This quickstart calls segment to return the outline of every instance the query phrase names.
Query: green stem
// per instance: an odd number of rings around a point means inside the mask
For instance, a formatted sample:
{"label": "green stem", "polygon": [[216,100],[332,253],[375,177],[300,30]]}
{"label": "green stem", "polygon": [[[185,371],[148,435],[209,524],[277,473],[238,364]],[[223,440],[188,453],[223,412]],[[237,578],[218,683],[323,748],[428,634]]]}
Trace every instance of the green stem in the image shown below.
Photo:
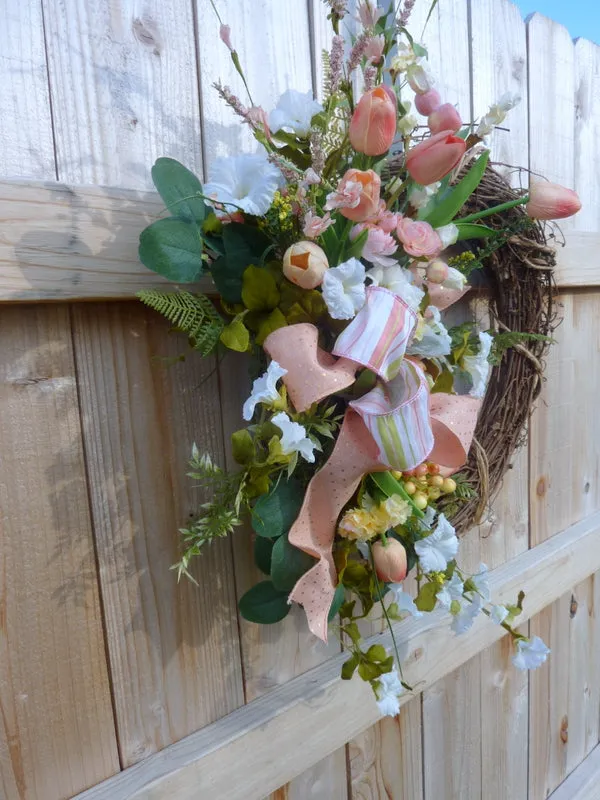
{"label": "green stem", "polygon": [[454,224],[471,222],[508,210],[520,205],[523,205],[529,202],[529,194],[523,197],[480,211],[459,219],[454,220]]}

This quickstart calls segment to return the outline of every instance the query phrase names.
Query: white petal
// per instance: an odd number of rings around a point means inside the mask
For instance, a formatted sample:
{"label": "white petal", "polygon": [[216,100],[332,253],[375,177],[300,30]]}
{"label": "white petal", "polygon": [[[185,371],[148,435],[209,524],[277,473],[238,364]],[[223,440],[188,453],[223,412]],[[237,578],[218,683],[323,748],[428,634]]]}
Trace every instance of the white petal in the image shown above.
{"label": "white petal", "polygon": [[454,632],[459,635],[469,630],[472,626],[477,616],[481,611],[483,600],[478,594],[472,594],[472,600],[464,599],[461,602],[461,609],[459,613],[454,616],[451,627]]}
{"label": "white petal", "polygon": [[509,616],[509,611],[505,606],[501,605],[495,605],[491,607],[490,615],[490,619],[496,624],[501,625],[504,620]]}
{"label": "white petal", "polygon": [[276,361],[272,361],[265,373],[254,381],[250,397],[245,402],[243,408],[243,418],[247,421],[251,420],[257,404],[263,402],[267,403],[275,401],[279,398],[279,394],[276,385],[279,379],[283,376],[287,374],[287,370],[281,367]]}
{"label": "white petal", "polygon": [[338,266],[327,270],[324,277],[322,287],[323,296],[328,308],[330,316],[334,319],[352,319],[364,304],[366,299],[365,288],[365,269],[363,264],[354,257]]}
{"label": "white petal", "polygon": [[536,669],[545,662],[550,650],[539,637],[535,636],[530,640],[518,640],[516,645],[517,647],[517,654],[513,656],[512,660],[514,665],[519,669],[525,670],[530,669]]}
{"label": "white petal", "polygon": [[426,573],[444,570],[449,562],[457,555],[459,543],[454,529],[443,514],[439,514],[437,527],[430,535],[416,542],[414,546],[422,569]]}
{"label": "white petal", "polygon": [[473,397],[484,397],[491,368],[488,358],[492,346],[493,338],[488,332],[479,332],[480,349],[478,354],[474,356],[466,356],[463,360],[464,369],[471,377],[473,385],[469,393]]}
{"label": "white petal", "polygon": [[280,441],[282,452],[286,455],[291,455],[296,452],[300,453],[306,461],[313,463],[315,459],[314,453],[315,445],[306,435],[306,431],[304,427],[298,423],[292,421],[286,413],[280,412],[272,417],[271,421],[283,432]]}

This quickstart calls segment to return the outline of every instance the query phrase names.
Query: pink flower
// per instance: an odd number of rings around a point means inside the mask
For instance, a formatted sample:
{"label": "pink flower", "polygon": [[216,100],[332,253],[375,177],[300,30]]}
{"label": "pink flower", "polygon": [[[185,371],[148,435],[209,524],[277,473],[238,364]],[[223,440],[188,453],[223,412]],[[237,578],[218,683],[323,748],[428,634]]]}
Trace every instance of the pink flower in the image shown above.
{"label": "pink flower", "polygon": [[305,172],[303,178],[303,183],[307,185],[307,186],[320,184],[321,180],[320,176],[316,172],[311,166]]}
{"label": "pink flower", "polygon": [[270,142],[271,138],[271,134],[268,122],[268,114],[261,106],[253,106],[248,109],[246,116],[247,119],[252,126],[256,128],[262,128],[266,137]]}
{"label": "pink flower", "polygon": [[385,267],[397,265],[396,259],[390,257],[398,250],[398,245],[394,238],[388,233],[377,227],[364,223],[360,223],[352,228],[350,234],[350,238],[353,242],[366,228],[368,231],[368,235],[362,251],[361,257],[373,264]]}
{"label": "pink flower", "polygon": [[447,130],[455,132],[462,126],[462,120],[456,108],[451,103],[447,103],[440,106],[428,116],[428,125],[432,134],[436,134]]}
{"label": "pink flower", "polygon": [[422,221],[415,221],[408,218],[401,218],[397,225],[397,235],[404,248],[405,252],[416,257],[426,257],[431,258],[437,256],[443,248],[442,240],[429,223]]}
{"label": "pink flower", "polygon": [[532,179],[530,186],[530,199],[526,206],[527,214],[533,218],[543,220],[553,220],[567,218],[577,213],[581,208],[581,201],[575,191],[554,183]]}
{"label": "pink flower", "polygon": [[325,209],[330,210],[338,207],[343,216],[355,222],[362,222],[374,215],[379,207],[381,180],[379,175],[372,170],[364,171],[352,168],[347,171],[338,185],[336,191],[328,195]]}
{"label": "pink flower", "polygon": [[385,37],[382,35],[377,35],[370,38],[367,44],[364,55],[370,63],[377,64],[382,60],[385,44]]}
{"label": "pink flower", "polygon": [[388,210],[385,201],[381,200],[376,214],[366,220],[367,223],[377,226],[386,233],[390,233],[394,231],[401,216]]}
{"label": "pink flower", "polygon": [[381,85],[363,94],[358,103],[350,121],[349,132],[350,143],[357,152],[372,156],[379,156],[386,152],[392,144],[396,134],[397,118],[397,103],[395,93],[387,86]]}
{"label": "pink flower", "polygon": [[311,239],[314,239],[318,237],[334,223],[329,212],[328,212],[322,217],[320,217],[309,210],[304,218],[303,232],[305,236]]}
{"label": "pink flower", "polygon": [[331,210],[339,208],[347,208],[351,209],[355,208],[359,205],[363,187],[360,182],[349,180],[345,176],[340,182],[335,191],[327,195],[325,207],[326,210]]}
{"label": "pink flower", "polygon": [[441,97],[438,91],[434,89],[431,89],[423,94],[417,94],[415,97],[415,106],[418,113],[424,116],[429,116],[441,106]]}
{"label": "pink flower", "polygon": [[383,13],[381,9],[377,8],[377,3],[373,0],[363,0],[358,7],[358,12],[359,18],[364,28],[369,28],[374,26]]}
{"label": "pink flower", "polygon": [[466,141],[458,137],[454,136],[451,130],[445,130],[425,140],[409,150],[406,159],[406,168],[413,180],[423,186],[428,186],[440,180],[458,165],[466,149]]}
{"label": "pink flower", "polygon": [[222,41],[228,48],[232,52],[234,52],[234,49],[232,45],[230,36],[231,32],[231,29],[229,25],[221,24],[220,29],[219,35]]}

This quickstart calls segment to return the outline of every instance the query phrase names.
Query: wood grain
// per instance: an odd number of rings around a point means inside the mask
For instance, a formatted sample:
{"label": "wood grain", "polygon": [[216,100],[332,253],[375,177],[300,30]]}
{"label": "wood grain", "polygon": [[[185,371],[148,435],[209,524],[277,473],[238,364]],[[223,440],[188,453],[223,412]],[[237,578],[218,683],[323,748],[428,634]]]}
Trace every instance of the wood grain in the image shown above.
{"label": "wood grain", "polygon": [[[379,714],[369,686],[359,679],[346,682],[339,677],[339,669],[346,655],[341,654],[206,728],[80,796],[78,800],[157,800],[169,794],[181,800],[196,798],[205,790],[215,797],[226,797],[230,800],[260,800],[266,791],[272,790],[309,767],[319,758],[338,749],[348,737],[352,738],[373,725]],[[564,594],[568,586],[579,583],[600,567],[600,512],[496,569],[490,575],[491,590],[499,602],[509,602],[522,587],[527,597],[523,614],[523,622]],[[464,637],[458,647],[445,615],[435,612],[423,619],[400,623],[395,627],[399,645],[407,652],[406,669],[407,680],[419,688],[427,689],[503,636],[503,629],[480,617],[469,636]],[[389,634],[372,637],[368,643],[392,644]],[[286,758],[273,758],[274,742],[279,753],[286,753]],[[402,703],[410,702],[413,696],[406,694],[401,699]]]}
{"label": "wood grain", "polygon": [[600,769],[600,747],[597,746],[576,768],[562,784],[549,796],[548,800],[598,800],[600,796],[600,785],[599,781]]}

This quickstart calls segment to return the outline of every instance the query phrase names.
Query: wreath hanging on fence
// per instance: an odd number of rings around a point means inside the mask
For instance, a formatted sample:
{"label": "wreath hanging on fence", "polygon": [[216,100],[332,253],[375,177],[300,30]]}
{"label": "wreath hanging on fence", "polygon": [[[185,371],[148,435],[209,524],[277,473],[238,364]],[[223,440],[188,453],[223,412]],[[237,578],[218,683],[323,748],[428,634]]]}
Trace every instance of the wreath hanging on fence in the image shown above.
{"label": "wreath hanging on fence", "polygon": [[[364,649],[358,622],[369,614],[381,614],[388,623],[445,608],[457,635],[468,630],[481,611],[509,632],[515,643],[514,665],[523,669],[541,665],[550,651],[537,636],[530,640],[515,630],[524,597],[507,606],[492,604],[485,566],[467,576],[458,563],[458,534],[477,522],[504,475],[541,385],[543,360],[554,324],[552,281],[554,250],[546,243],[544,221],[574,214],[580,206],[575,192],[544,182],[532,182],[528,193],[513,189],[490,165],[486,139],[519,100],[506,94],[476,123],[464,124],[454,106],[443,102],[429,74],[426,50],[412,40],[406,25],[412,2],[397,17],[366,0],[358,8],[361,30],[347,53],[338,27],[345,14],[344,0],[328,0],[334,33],[330,52],[324,54],[324,100],[289,88],[270,114],[254,104],[228,26],[221,24],[221,35],[251,100],[248,108],[221,83],[215,88],[253,134],[263,151],[216,160],[205,186],[179,162],[161,157],[152,168],[153,180],[171,216],[152,223],[140,236],[140,258],[147,267],[176,282],[194,282],[204,273],[213,277],[217,298],[189,292],[142,291],[140,299],[166,316],[202,356],[228,349],[249,354],[254,382],[241,414],[248,425],[232,435],[231,448],[240,470],[229,474],[194,445],[190,474],[211,496],[183,534],[179,575],[189,575],[190,562],[213,540],[230,534],[250,516],[256,564],[266,577],[240,598],[240,613],[250,621],[272,625],[286,616],[293,601],[303,606],[310,630],[324,641],[335,630],[349,653],[341,677],[350,678],[356,673],[371,684],[382,713],[396,714],[399,694],[407,689],[398,655],[378,644]],[[490,316],[484,327],[472,319],[448,328],[441,314],[469,291],[468,279],[484,289]],[[402,583],[411,570],[416,576],[417,592],[405,592]],[[365,88],[358,100],[352,89],[359,75]],[[411,102],[428,123],[425,129],[411,113]]]}

